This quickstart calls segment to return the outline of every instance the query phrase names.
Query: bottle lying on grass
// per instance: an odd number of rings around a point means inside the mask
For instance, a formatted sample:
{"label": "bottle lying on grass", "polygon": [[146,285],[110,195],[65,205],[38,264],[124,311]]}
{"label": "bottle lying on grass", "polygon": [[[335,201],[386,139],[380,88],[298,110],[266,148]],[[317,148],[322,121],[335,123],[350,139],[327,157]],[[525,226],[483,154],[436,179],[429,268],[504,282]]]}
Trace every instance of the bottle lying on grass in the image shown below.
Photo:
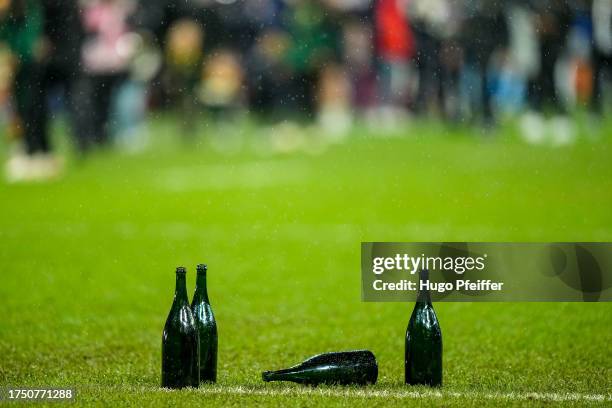
{"label": "bottle lying on grass", "polygon": [[265,371],[262,375],[264,381],[289,381],[302,384],[311,385],[325,384],[332,385],[363,385],[376,383],[378,372],[378,367],[374,354],[368,350],[356,350],[358,351],[336,352],[326,353],[314,356],[295,366],[285,369],[274,371]]}
{"label": "bottle lying on grass", "polygon": [[186,286],[186,269],[179,266],[176,270],[176,288],[173,303],[163,330],[162,343],[162,387],[169,388],[199,387],[199,338],[193,314],[188,301]]}

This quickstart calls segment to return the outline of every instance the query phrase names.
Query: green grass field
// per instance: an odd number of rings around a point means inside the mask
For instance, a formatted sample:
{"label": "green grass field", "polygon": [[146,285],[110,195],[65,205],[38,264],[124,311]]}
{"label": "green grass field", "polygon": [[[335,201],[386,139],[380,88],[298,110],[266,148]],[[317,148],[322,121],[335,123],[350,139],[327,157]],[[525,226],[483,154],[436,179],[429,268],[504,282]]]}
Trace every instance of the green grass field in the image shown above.
{"label": "green grass field", "polygon": [[[83,161],[71,160],[64,178],[48,184],[0,185],[0,386],[71,386],[77,389],[77,402],[103,405],[162,406],[182,405],[357,406],[478,406],[568,404],[611,404],[612,382],[612,304],[524,303],[436,303],[444,340],[444,387],[436,391],[403,385],[404,334],[413,305],[398,303],[365,304],[360,301],[360,241],[612,241],[612,142],[609,138],[557,149],[524,145],[507,132],[496,137],[470,136],[468,130],[450,131],[440,127],[416,126],[406,131],[411,136],[381,138],[360,134],[319,154],[297,152],[261,155],[246,147],[226,156],[214,152],[206,142],[187,146],[172,141],[180,131],[171,121],[154,121],[154,147],[138,156],[102,151]],[[159,388],[161,331],[173,297],[175,265],[188,266],[188,292],[193,291],[196,262],[209,264],[209,292],[219,327],[219,384],[194,390],[166,391]],[[291,384],[263,384],[260,371],[291,365],[319,352],[369,347],[376,354],[380,367],[378,384],[360,389],[337,387],[307,388]]]}

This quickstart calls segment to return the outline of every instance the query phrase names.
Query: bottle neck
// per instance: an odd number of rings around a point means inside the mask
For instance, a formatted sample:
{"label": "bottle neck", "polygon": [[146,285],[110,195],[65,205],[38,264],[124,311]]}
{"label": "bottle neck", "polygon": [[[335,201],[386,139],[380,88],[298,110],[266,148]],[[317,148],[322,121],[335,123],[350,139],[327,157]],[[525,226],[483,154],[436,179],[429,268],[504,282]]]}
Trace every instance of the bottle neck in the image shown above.
{"label": "bottle neck", "polygon": [[[419,283],[419,290],[417,300],[418,304],[419,303],[431,304],[431,300],[430,291],[427,289],[421,289],[421,283]],[[419,278],[420,282],[425,282],[429,281],[429,274],[428,270],[421,270],[419,273]]]}
{"label": "bottle neck", "polygon": [[295,368],[289,368],[273,371],[266,371],[262,374],[264,382],[275,381],[281,381],[287,379],[298,372]]}
{"label": "bottle neck", "polygon": [[196,280],[196,287],[195,296],[199,297],[202,300],[206,301],[207,303],[209,302],[207,290],[207,282],[206,273],[204,272],[198,272]]}
{"label": "bottle neck", "polygon": [[188,302],[187,292],[186,285],[186,275],[183,273],[176,273],[176,284],[174,300],[176,302]]}
{"label": "bottle neck", "polygon": [[418,296],[417,301],[418,303],[431,304],[431,299],[430,292],[427,290],[420,290]]}

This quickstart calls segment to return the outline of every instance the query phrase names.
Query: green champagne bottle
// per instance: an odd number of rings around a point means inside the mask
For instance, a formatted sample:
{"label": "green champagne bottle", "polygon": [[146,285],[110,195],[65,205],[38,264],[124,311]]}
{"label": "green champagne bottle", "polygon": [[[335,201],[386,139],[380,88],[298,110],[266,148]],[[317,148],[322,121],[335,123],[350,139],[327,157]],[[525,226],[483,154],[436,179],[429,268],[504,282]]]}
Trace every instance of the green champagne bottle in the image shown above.
{"label": "green champagne bottle", "polygon": [[[407,328],[405,346],[405,384],[417,385],[442,386],[442,336],[439,323],[431,301],[429,290],[419,290],[418,297]],[[428,270],[421,270],[419,276],[421,283],[429,280]]]}
{"label": "green champagne bottle", "polygon": [[179,266],[176,270],[176,288],[173,303],[166,321],[162,338],[162,387],[170,388],[199,387],[199,340],[194,317],[188,301],[186,286],[186,269]]}
{"label": "green champagne bottle", "polygon": [[276,371],[267,371],[262,374],[263,380],[267,382],[272,381],[289,381],[302,384],[313,385],[323,384],[348,385],[352,384],[363,385],[376,383],[378,372],[378,367],[374,354],[368,350],[358,350],[356,351],[338,352],[326,353],[314,356],[306,360],[302,363],[293,367]]}
{"label": "green champagne bottle", "polygon": [[217,372],[217,359],[218,341],[217,326],[207,293],[207,266],[203,264],[197,265],[197,274],[196,287],[191,306],[199,336],[200,364],[200,382],[216,382]]}

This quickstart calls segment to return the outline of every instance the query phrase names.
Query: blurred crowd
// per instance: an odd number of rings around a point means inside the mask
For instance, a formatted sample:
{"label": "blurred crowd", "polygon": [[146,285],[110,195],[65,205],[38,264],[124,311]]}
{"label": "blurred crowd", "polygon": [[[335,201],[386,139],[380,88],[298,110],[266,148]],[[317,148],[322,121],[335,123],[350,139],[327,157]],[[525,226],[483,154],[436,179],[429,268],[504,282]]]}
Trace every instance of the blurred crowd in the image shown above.
{"label": "blurred crowd", "polygon": [[390,128],[412,117],[423,116],[450,122],[473,123],[488,129],[506,117],[523,116],[525,138],[535,141],[544,137],[546,125],[559,145],[573,137],[569,113],[580,107],[595,118],[603,113],[612,63],[612,0],[139,0],[0,0],[0,106],[9,137],[17,143],[5,169],[10,180],[42,179],[57,176],[63,163],[50,152],[49,120],[60,111],[65,115],[78,150],[83,153],[112,142],[127,149],[140,149],[146,141],[146,113],[150,110],[172,110],[180,119],[188,136],[200,121],[231,121],[247,112],[267,121],[292,120],[314,122],[325,134],[343,136],[355,123]]}

